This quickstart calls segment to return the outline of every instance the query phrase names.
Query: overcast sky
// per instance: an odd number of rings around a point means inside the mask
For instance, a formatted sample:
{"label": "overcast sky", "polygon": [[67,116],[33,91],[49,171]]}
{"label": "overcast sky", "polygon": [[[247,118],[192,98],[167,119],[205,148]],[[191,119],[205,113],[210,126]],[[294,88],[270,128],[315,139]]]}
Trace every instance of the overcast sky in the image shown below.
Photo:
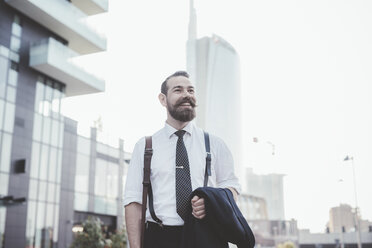
{"label": "overcast sky", "polygon": [[[300,228],[309,228],[314,232],[324,231],[330,208],[345,202],[355,207],[351,162],[343,162],[344,156],[349,155],[354,157],[356,173],[358,203],[363,218],[372,220],[372,103],[372,2],[356,0],[317,0],[309,1],[281,0],[250,1],[242,0],[195,0],[198,20],[198,37],[215,33],[227,40],[237,50],[241,61],[244,131],[242,135],[245,142],[245,166],[253,168],[256,173],[284,173],[285,214],[287,219],[296,218]],[[85,135],[94,120],[101,116],[103,121],[103,132],[100,138],[116,143],[118,137],[125,139],[125,147],[129,152],[141,136],[152,134],[163,126],[166,115],[157,98],[161,82],[170,74],[177,70],[186,69],[186,47],[189,4],[188,0],[142,0],[132,1],[110,0],[109,13],[92,18],[92,22],[108,36],[108,52],[83,57],[78,60],[106,80],[106,92],[92,95],[65,99],[64,111],[68,116],[79,121],[79,131]],[[275,156],[272,155],[272,147],[268,142],[275,144]],[[258,137],[258,144],[252,141],[253,137]]]}

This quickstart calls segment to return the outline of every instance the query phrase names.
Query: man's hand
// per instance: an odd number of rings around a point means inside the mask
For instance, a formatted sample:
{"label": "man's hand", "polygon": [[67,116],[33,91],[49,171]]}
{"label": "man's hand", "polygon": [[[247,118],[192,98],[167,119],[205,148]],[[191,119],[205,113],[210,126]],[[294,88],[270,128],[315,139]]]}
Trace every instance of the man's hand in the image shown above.
{"label": "man's hand", "polygon": [[202,198],[197,197],[199,196],[195,196],[191,199],[192,209],[193,209],[192,213],[194,217],[198,219],[202,219],[206,216],[205,209],[204,199]]}
{"label": "man's hand", "polygon": [[232,192],[234,200],[237,201],[238,197],[238,193],[237,192],[234,188],[228,187],[228,189]]}

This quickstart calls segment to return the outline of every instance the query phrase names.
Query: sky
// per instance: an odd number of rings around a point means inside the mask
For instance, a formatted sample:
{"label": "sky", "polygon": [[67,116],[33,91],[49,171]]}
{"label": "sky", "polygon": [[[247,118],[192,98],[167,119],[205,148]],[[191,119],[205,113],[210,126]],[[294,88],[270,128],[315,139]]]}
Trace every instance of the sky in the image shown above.
{"label": "sky", "polygon": [[[328,219],[330,208],[345,203],[355,206],[352,161],[343,161],[348,154],[354,158],[357,199],[362,218],[372,220],[372,189],[370,185],[372,173],[372,69],[372,2],[357,0],[316,0],[310,1],[278,0],[251,1],[243,0],[195,0],[199,38],[214,33],[224,38],[234,47],[239,55],[241,64],[242,101],[244,165],[259,174],[276,173],[284,174],[285,217],[297,219],[299,228],[307,228],[314,232],[323,232]],[[151,135],[163,126],[166,115],[157,98],[161,82],[174,71],[186,69],[186,45],[190,3],[186,0],[143,0],[131,1],[109,0],[109,13],[91,17],[89,22],[108,37],[108,52],[83,56],[75,60],[106,81],[106,91],[102,93],[66,98],[63,107],[64,114],[79,121],[79,133],[87,135],[94,120],[101,118],[104,127],[98,138],[116,146],[118,137],[124,139],[126,151],[131,151],[138,139],[145,135]],[[272,156],[272,144],[276,146]],[[253,137],[257,137],[258,142],[253,142]]]}

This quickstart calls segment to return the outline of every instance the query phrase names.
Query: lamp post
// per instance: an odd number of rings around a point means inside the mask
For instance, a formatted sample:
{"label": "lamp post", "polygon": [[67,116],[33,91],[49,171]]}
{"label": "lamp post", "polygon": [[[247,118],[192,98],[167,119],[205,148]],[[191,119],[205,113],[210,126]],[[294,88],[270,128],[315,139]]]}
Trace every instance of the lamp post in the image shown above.
{"label": "lamp post", "polygon": [[[274,144],[270,141],[268,141],[264,142],[270,145],[272,149],[272,153],[271,153],[274,157],[275,153],[275,144]],[[257,137],[253,137],[253,141],[254,143],[258,143],[259,142]]]}
{"label": "lamp post", "polygon": [[358,212],[358,208],[357,195],[356,184],[355,169],[354,160],[352,156],[346,156],[344,159],[344,161],[348,161],[350,160],[352,164],[353,174],[354,193],[355,201],[355,220],[357,231],[357,244],[358,248],[362,248],[361,241],[361,233],[359,219]]}

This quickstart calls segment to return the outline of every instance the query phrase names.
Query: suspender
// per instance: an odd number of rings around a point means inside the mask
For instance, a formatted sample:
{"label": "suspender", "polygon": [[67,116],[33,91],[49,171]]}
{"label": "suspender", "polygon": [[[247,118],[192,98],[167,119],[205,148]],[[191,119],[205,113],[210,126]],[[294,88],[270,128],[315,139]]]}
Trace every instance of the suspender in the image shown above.
{"label": "suspender", "polygon": [[[151,169],[151,160],[153,152],[152,145],[152,136],[146,136],[146,143],[144,157],[144,173],[143,184],[142,205],[142,209],[141,232],[141,247],[143,247],[144,241],[144,236],[146,217],[147,195],[149,199],[149,209],[151,217],[162,227],[162,221],[156,216],[153,205],[153,196],[151,183],[150,179]],[[211,176],[211,160],[210,145],[209,134],[204,131],[204,135],[206,154],[206,163],[204,179],[204,187],[207,187],[208,183],[208,177]]]}
{"label": "suspender", "polygon": [[146,143],[144,157],[144,170],[143,185],[142,204],[141,225],[141,247],[143,248],[144,246],[144,241],[145,225],[146,217],[147,197],[149,189],[150,188],[151,189],[150,175],[151,171],[150,166],[151,168],[151,160],[153,152],[152,147],[152,140],[151,136],[147,136],[146,139]]}
{"label": "suspender", "polygon": [[204,131],[205,148],[206,150],[206,164],[204,180],[204,187],[207,187],[208,181],[208,177],[211,176],[211,159],[210,146],[209,135],[208,133]]}

